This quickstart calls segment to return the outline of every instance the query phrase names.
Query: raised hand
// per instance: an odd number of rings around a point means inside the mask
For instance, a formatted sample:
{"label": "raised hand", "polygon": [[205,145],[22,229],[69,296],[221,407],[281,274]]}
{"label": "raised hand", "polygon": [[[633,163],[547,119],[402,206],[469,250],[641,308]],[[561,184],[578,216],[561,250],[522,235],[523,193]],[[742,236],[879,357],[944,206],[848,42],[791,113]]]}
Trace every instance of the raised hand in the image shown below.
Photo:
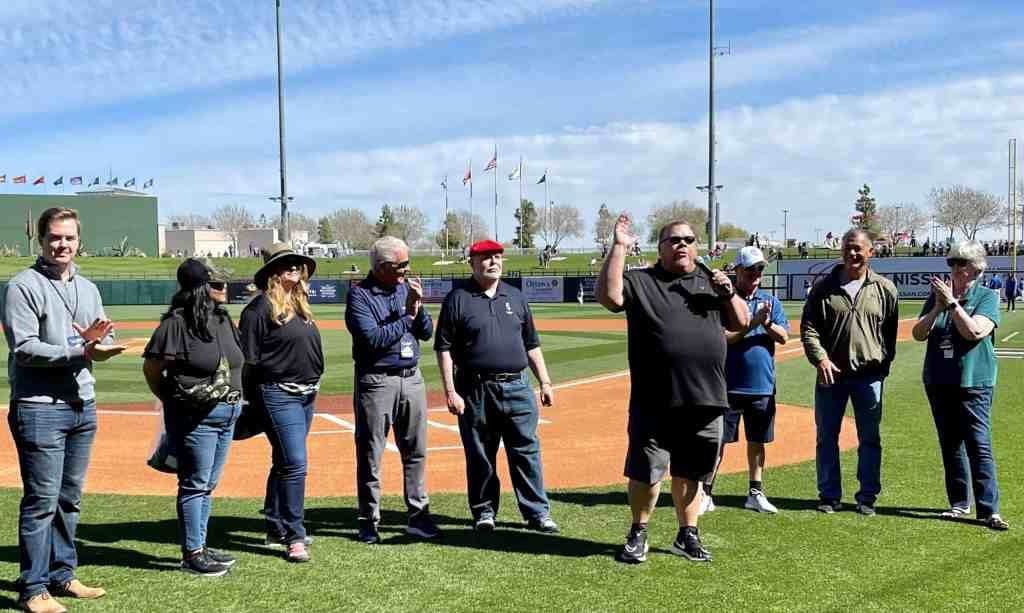
{"label": "raised hand", "polygon": [[944,309],[955,302],[953,295],[952,287],[937,276],[932,276],[930,283],[932,290],[936,297],[936,303]]}
{"label": "raised hand", "polygon": [[632,233],[631,224],[631,220],[627,214],[623,211],[618,218],[614,227],[614,244],[629,248],[633,246],[637,240],[636,236]]}
{"label": "raised hand", "polygon": [[406,312],[412,315],[416,315],[421,305],[423,296],[422,282],[419,277],[406,277],[406,284],[408,288],[408,292],[406,302]]}

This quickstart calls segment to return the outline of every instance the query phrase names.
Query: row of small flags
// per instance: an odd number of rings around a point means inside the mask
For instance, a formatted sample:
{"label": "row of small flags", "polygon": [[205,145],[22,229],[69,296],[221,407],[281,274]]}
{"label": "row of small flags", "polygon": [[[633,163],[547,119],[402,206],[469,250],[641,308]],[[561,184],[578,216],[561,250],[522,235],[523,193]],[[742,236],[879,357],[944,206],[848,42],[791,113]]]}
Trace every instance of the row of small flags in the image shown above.
{"label": "row of small flags", "polygon": [[[497,169],[497,151],[483,169],[484,173]],[[509,181],[519,179],[522,172],[522,160],[508,176]],[[472,182],[472,167],[470,162],[462,180],[464,186]],[[542,184],[546,182],[546,177],[547,171],[545,171],[536,184]],[[446,182],[443,187],[447,188]]]}
{"label": "row of small flags", "polygon": [[[11,183],[16,184],[28,184],[27,175],[11,176]],[[83,185],[83,176],[69,177],[68,183],[73,186],[79,186]],[[45,176],[40,176],[30,183],[35,186],[46,184]],[[119,177],[114,177],[104,183],[108,186],[119,186]],[[132,187],[136,185],[136,178],[132,177],[124,182],[123,187]],[[95,177],[86,187],[99,186],[101,182],[99,177]],[[142,189],[147,189],[153,186],[154,181],[152,178],[147,180],[143,183]],[[64,185],[64,177],[62,176],[53,181],[53,186],[60,186]],[[7,174],[0,174],[0,184],[7,183]]]}

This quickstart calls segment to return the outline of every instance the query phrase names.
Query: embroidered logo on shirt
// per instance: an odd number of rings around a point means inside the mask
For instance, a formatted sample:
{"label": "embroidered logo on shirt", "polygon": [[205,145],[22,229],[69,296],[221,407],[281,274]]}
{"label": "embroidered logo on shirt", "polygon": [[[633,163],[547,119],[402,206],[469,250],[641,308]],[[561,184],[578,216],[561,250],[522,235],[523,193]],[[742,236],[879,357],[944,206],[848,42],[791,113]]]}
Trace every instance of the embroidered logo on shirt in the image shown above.
{"label": "embroidered logo on shirt", "polygon": [[506,314],[510,315],[514,314],[511,305],[506,300],[505,305]]}

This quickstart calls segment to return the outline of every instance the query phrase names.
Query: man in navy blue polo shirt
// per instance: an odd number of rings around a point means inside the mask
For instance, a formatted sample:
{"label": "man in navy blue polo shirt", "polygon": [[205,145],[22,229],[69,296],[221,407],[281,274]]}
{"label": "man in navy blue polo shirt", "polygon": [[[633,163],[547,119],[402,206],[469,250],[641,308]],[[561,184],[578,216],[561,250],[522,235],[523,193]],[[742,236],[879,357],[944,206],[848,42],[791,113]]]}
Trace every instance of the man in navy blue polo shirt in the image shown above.
{"label": "man in navy blue polo shirt", "polygon": [[553,391],[528,303],[519,290],[501,281],[503,246],[495,241],[483,240],[472,245],[469,255],[473,276],[469,286],[449,293],[443,304],[434,344],[449,412],[459,416],[459,427],[465,453],[469,504],[476,531],[493,532],[499,505],[500,486],[496,470],[496,458],[499,444],[504,442],[513,486],[521,513],[530,528],[545,533],[557,533],[559,528],[550,515],[550,506],[543,482],[540,448],[537,436],[538,410],[525,370],[528,365],[541,384],[541,400],[546,407],[553,404]]}
{"label": "man in navy blue polo shirt", "polygon": [[348,293],[345,317],[346,326],[352,336],[355,367],[354,405],[356,428],[357,489],[359,512],[359,540],[370,545],[380,541],[377,525],[380,520],[380,465],[389,430],[393,428],[395,441],[403,464],[404,496],[409,515],[408,534],[422,538],[435,538],[440,533],[429,512],[429,501],[424,481],[426,446],[426,389],[418,363],[420,354],[419,341],[430,340],[433,330],[431,317],[422,304],[422,286],[419,278],[407,278],[410,264],[408,245],[399,238],[383,237],[375,242],[370,249],[371,273]]}
{"label": "man in navy blue polo shirt", "polygon": [[765,496],[763,484],[763,472],[765,461],[765,444],[774,440],[775,396],[775,378],[774,359],[775,345],[787,343],[789,327],[781,302],[774,296],[759,287],[766,263],[763,253],[755,245],[740,249],[735,261],[736,293],[746,301],[751,316],[749,324],[742,330],[735,332],[725,331],[727,345],[726,376],[729,407],[724,414],[723,432],[721,454],[714,475],[704,483],[704,496],[701,506],[702,512],[714,509],[711,494],[714,481],[726,444],[738,441],[739,422],[742,416],[747,444],[749,487],[744,507],[758,512],[776,513],[777,509]]}

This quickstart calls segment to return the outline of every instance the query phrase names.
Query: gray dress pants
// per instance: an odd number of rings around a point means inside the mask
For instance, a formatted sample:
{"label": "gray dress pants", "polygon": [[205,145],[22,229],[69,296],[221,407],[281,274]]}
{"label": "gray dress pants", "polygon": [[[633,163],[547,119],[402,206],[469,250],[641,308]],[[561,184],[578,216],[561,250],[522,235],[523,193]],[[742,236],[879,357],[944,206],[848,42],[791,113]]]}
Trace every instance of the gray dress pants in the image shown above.
{"label": "gray dress pants", "polygon": [[421,372],[417,369],[415,376],[405,377],[382,374],[356,374],[354,398],[358,509],[360,519],[380,522],[380,466],[389,431],[394,430],[395,444],[401,456],[404,481],[404,499],[411,518],[428,510],[429,499],[425,488],[426,432],[427,422],[426,389]]}

